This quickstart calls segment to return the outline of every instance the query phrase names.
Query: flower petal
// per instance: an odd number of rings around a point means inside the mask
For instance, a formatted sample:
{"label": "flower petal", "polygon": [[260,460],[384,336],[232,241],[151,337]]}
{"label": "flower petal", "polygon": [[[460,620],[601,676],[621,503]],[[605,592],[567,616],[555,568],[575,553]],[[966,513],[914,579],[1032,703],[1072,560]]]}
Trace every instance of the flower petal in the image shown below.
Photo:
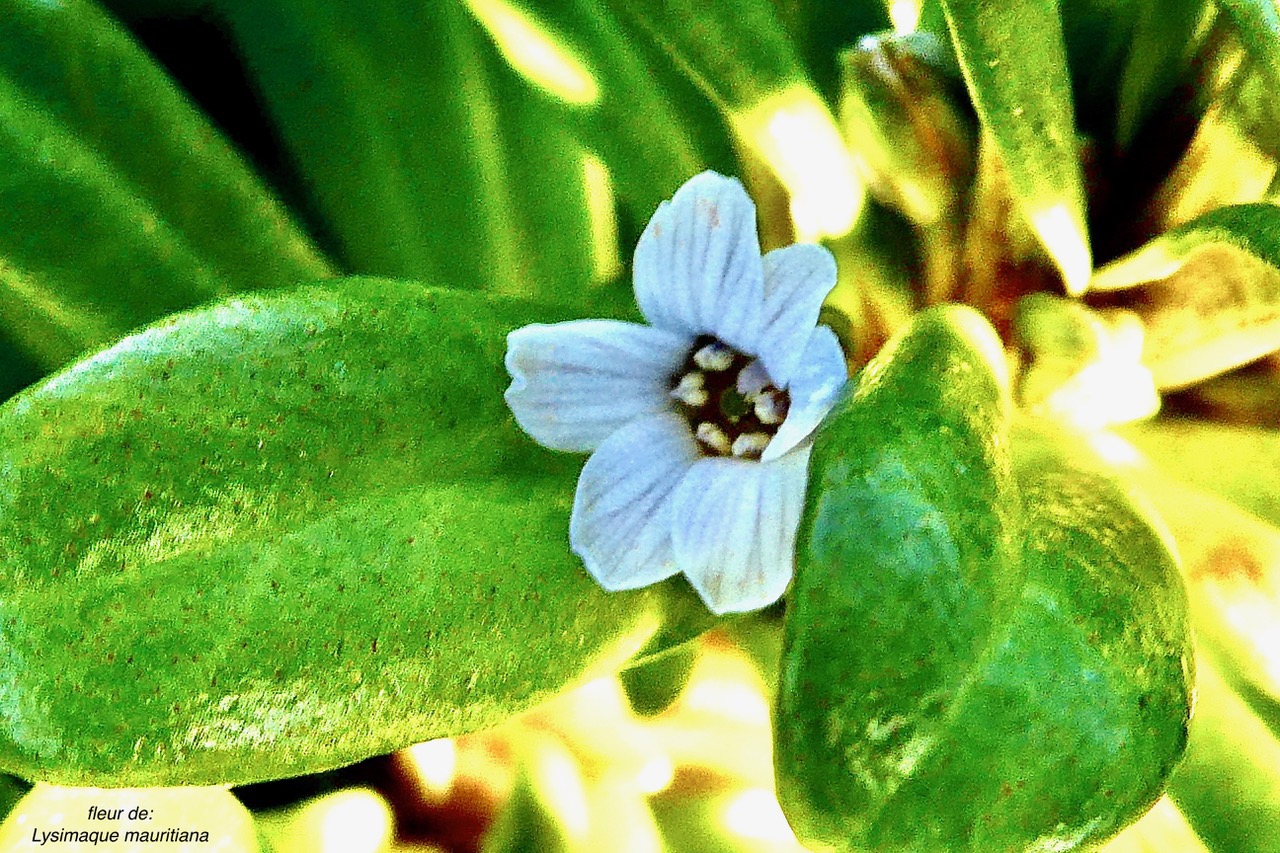
{"label": "flower petal", "polygon": [[655,326],[693,336],[709,334],[740,350],[756,351],[763,300],[764,277],[756,228],[755,207],[738,181],[705,171],[685,183],[669,202],[662,202],[643,233],[635,250],[633,275],[637,301],[644,316]]}
{"label": "flower petal", "polygon": [[785,387],[791,380],[799,364],[810,336],[816,326],[821,305],[836,284],[837,270],[834,257],[825,247],[814,244],[797,244],[769,252],[763,259],[764,283],[764,308],[760,341],[756,351],[763,361],[770,376],[779,387]]}
{"label": "flower petal", "polygon": [[570,523],[571,549],[582,558],[589,573],[608,591],[639,588],[659,581],[679,572],[673,557],[671,537],[672,494],[699,456],[686,421],[673,413],[639,419],[611,435],[588,460],[579,478]]}
{"label": "flower petal", "polygon": [[779,458],[794,448],[812,432],[830,410],[848,378],[844,353],[834,332],[826,326],[818,326],[811,333],[796,371],[787,389],[790,396],[790,408],[787,416],[761,457],[764,462]]}
{"label": "flower petal", "polygon": [[808,448],[768,464],[723,458],[701,458],[677,488],[673,502],[672,533],[676,562],[710,609],[717,614],[755,610],[775,602],[785,591],[793,574],[795,538],[804,498],[809,452]]}
{"label": "flower petal", "polygon": [[691,341],[673,333],[642,325],[606,320],[582,320],[551,325],[535,324],[510,332],[505,364],[513,380],[504,396],[521,428],[543,446],[558,450],[591,451],[618,429],[639,417],[670,410],[667,382],[686,357]]}

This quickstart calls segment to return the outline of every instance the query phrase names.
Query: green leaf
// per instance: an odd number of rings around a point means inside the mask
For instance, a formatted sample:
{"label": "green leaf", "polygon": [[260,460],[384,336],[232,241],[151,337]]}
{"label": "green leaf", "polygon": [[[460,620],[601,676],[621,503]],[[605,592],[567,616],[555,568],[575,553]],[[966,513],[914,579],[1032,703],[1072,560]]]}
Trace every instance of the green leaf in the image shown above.
{"label": "green leaf", "polygon": [[1245,204],[1216,209],[1170,231],[1099,271],[1090,286],[1096,290],[1118,290],[1149,283],[1136,297],[1135,308],[1148,329],[1143,358],[1161,388],[1183,387],[1249,362],[1280,348],[1280,207],[1264,204]]}
{"label": "green leaf", "polygon": [[1195,33],[1205,14],[1206,5],[1203,0],[1142,0],[1138,4],[1134,33],[1128,45],[1128,53],[1121,78],[1116,117],[1116,142],[1123,149],[1129,148],[1143,124],[1171,93],[1187,71],[1197,43]]}
{"label": "green leaf", "polygon": [[1011,435],[1001,352],[993,330],[966,308],[945,307],[924,313],[864,371],[855,389],[834,411],[815,438],[809,493],[798,539],[796,576],[789,608],[775,730],[780,799],[802,842],[842,850],[915,851],[1067,850],[1101,841],[1150,808],[1184,744],[1190,697],[1190,651],[1185,599],[1169,548],[1098,462],[1063,438],[1026,427]]}
{"label": "green leaf", "polygon": [[234,291],[294,284],[326,275],[331,270],[246,166],[154,63],[96,5],[85,0],[52,3],[0,0],[0,323],[17,359],[43,372],[59,367],[83,352],[106,345],[128,331],[167,314]]}
{"label": "green leaf", "polygon": [[1185,758],[1170,780],[1169,794],[1213,853],[1270,853],[1280,845],[1280,742],[1203,658],[1197,663],[1197,702]]}
{"label": "green leaf", "polygon": [[[864,188],[827,104],[820,97],[772,3],[758,0],[723,5],[674,0],[643,4],[604,0],[619,16],[646,34],[667,53],[666,64],[680,69],[714,103],[731,126],[742,149],[752,155],[743,166],[749,178],[752,166],[765,165],[791,197],[760,195],[756,201],[766,212],[770,206],[779,213],[764,216],[765,225],[794,220],[796,234],[802,242],[847,236],[856,224],[864,201]],[[767,231],[762,236],[763,244],[777,243]],[[789,207],[790,217],[780,213]]]}
{"label": "green leaf", "polygon": [[[521,90],[522,83],[463,4],[373,0],[341,4],[310,0],[264,3],[212,0],[208,16],[225,26],[263,99],[275,130],[306,191],[318,231],[328,236],[345,267],[356,272],[451,281],[456,286],[574,301],[591,282],[590,233],[581,153],[564,146],[564,124],[555,113],[537,108],[537,94]],[[574,266],[557,266],[546,258],[576,257]]]}
{"label": "green leaf", "polygon": [[[581,142],[599,156],[608,168],[620,200],[641,224],[688,178],[704,168],[714,157],[699,137],[699,128],[693,127],[671,97],[670,82],[653,65],[642,47],[648,36],[609,10],[603,0],[576,0],[570,1],[528,0],[519,7],[581,60],[598,87],[598,100],[591,105],[571,104],[553,96],[541,99],[540,108],[557,111]],[[484,3],[472,2],[473,9],[485,7]]]}
{"label": "green leaf", "polygon": [[23,777],[83,785],[238,784],[324,770],[420,741],[490,726],[586,677],[618,670],[636,654],[687,640],[710,622],[691,590],[678,581],[626,594],[603,594],[567,548],[568,517],[580,458],[540,450],[516,428],[503,402],[505,334],[521,322],[552,319],[529,304],[384,280],[355,279],[231,302],[182,316],[131,337],[15,398],[0,410],[0,677],[13,693],[0,715],[0,766]]}
{"label": "green leaf", "polygon": [[687,685],[698,656],[698,645],[691,643],[673,649],[620,673],[620,679],[631,708],[639,716],[646,717],[658,715],[677,701]]}
{"label": "green leaf", "polygon": [[1271,125],[1280,120],[1280,103],[1275,96],[1276,89],[1280,89],[1280,10],[1272,0],[1216,0],[1218,4],[1235,25],[1246,50],[1259,71],[1267,80],[1270,94],[1267,98]]}
{"label": "green leaf", "polygon": [[0,819],[8,815],[14,807],[31,789],[31,785],[19,778],[7,775],[0,775]]}
{"label": "green leaf", "polygon": [[729,110],[747,109],[773,94],[807,78],[795,48],[769,0],[748,0],[730,5],[697,3],[692,0],[667,0],[646,4],[623,3],[618,0],[604,0],[610,7],[639,24],[706,93]]}
{"label": "green leaf", "polygon": [[1077,295],[1086,289],[1091,269],[1082,172],[1078,156],[1071,88],[1057,6],[1034,0],[943,0],[942,4],[964,77],[984,130],[990,133],[1007,169],[1020,209],[1059,269],[1069,292]]}
{"label": "green leaf", "polygon": [[891,28],[888,4],[874,1],[866,2],[832,3],[815,0],[797,3],[786,0],[774,0],[777,14],[818,89],[829,102],[836,102],[839,96],[840,68],[839,54],[867,34],[885,31]]}

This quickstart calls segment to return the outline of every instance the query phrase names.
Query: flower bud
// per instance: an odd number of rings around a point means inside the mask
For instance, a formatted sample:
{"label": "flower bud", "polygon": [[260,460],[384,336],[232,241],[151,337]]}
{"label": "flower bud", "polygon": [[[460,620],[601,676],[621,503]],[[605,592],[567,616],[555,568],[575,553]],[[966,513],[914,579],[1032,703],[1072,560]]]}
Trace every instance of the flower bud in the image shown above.
{"label": "flower bud", "polygon": [[844,52],[841,57],[842,79],[840,118],[848,145],[865,172],[873,194],[921,225],[932,225],[952,211],[972,174],[974,154],[972,121],[952,92],[953,84],[945,70],[945,47],[931,34],[918,32],[903,36],[890,34],[866,36],[857,46]]}

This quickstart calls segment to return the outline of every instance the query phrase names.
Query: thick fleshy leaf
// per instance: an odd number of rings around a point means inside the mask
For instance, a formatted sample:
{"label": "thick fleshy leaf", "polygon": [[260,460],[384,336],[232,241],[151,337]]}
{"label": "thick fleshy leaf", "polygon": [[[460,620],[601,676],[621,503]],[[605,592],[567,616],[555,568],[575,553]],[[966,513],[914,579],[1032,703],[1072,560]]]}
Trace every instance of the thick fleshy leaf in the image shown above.
{"label": "thick fleshy leaf", "polygon": [[1190,700],[1190,652],[1185,599],[1171,553],[1123,488],[1101,474],[1101,463],[1063,438],[1023,427],[1010,436],[1003,364],[994,332],[968,310],[951,307],[925,312],[867,368],[853,393],[834,411],[815,440],[808,501],[797,544],[797,574],[789,608],[775,730],[780,798],[801,840],[839,850],[913,851],[1072,850],[1101,842],[1151,806],[1184,745]]}
{"label": "thick fleshy leaf", "polygon": [[619,668],[636,653],[684,641],[706,621],[705,610],[683,581],[615,596],[603,593],[568,550],[567,529],[578,459],[544,452],[516,428],[503,401],[505,335],[522,321],[559,319],[526,304],[384,280],[352,280],[230,302],[182,316],[131,337],[10,401],[0,412],[0,555],[0,673],[12,698],[0,713],[0,766],[24,777],[78,784],[137,785],[239,783],[317,771],[432,738],[489,726],[584,677]]}
{"label": "thick fleshy leaf", "polygon": [[[968,308],[926,311],[864,370],[851,394],[838,403],[815,441],[806,509],[797,544],[797,574],[789,604],[775,734],[780,801],[802,841],[848,846],[870,841],[870,818],[878,809],[874,791],[892,789],[900,781],[899,762],[931,738],[930,704],[952,693],[961,673],[974,665],[999,625],[998,616],[1012,606],[1020,587],[1013,547],[1013,486],[1004,452],[1008,399],[992,360],[1002,357],[993,332]],[[951,615],[944,635],[922,630],[921,618],[927,613]],[[904,666],[911,676],[867,683],[872,673],[899,673]],[[856,650],[866,653],[856,664],[847,656]]]}
{"label": "thick fleshy leaf", "polygon": [[942,4],[964,77],[984,130],[990,134],[1000,154],[1022,212],[1059,270],[1070,293],[1084,292],[1091,272],[1082,171],[1078,155],[1071,88],[1057,6],[1033,0],[943,0]]}
{"label": "thick fleshy leaf", "polygon": [[1247,204],[1217,209],[1162,235],[1141,248],[1100,270],[1090,286],[1099,290],[1118,290],[1149,284],[1133,295],[1133,308],[1142,318],[1147,330],[1144,359],[1160,388],[1182,387],[1244,364],[1280,348],[1280,207],[1264,204]]}
{"label": "thick fleshy leaf", "polygon": [[235,291],[295,284],[324,276],[330,268],[238,156],[145,53],[90,0],[47,3],[0,1],[0,316],[6,341],[31,368],[43,373],[163,315]]}

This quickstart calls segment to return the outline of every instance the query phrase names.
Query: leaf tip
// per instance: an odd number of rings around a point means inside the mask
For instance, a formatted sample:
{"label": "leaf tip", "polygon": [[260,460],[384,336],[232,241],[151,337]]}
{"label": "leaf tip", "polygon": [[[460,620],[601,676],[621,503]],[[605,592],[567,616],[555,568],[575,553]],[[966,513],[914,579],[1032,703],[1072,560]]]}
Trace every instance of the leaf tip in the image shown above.
{"label": "leaf tip", "polygon": [[1075,297],[1081,295],[1088,289],[1092,273],[1092,259],[1083,217],[1078,215],[1063,202],[1032,212],[1029,217],[1032,226],[1050,256],[1058,267],[1062,275],[1068,295]]}

